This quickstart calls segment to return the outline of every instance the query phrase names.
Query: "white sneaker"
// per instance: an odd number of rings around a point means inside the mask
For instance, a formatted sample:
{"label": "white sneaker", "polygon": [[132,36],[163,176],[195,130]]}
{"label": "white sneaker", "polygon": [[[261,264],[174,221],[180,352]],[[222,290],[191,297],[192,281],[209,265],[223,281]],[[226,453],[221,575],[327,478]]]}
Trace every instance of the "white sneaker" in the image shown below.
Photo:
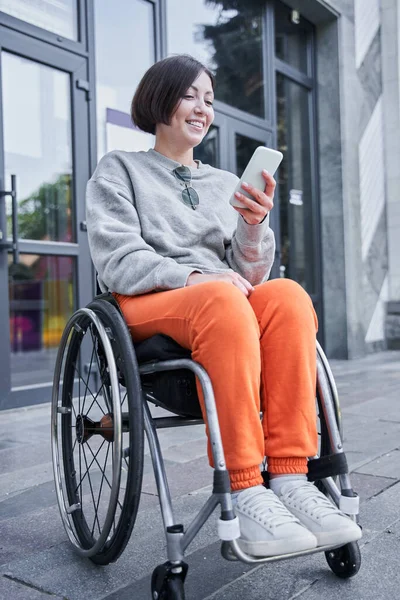
{"label": "white sneaker", "polygon": [[362,535],[361,529],[355,522],[342,512],[321,492],[312,483],[304,481],[290,482],[281,486],[279,497],[282,502],[300,521],[306,528],[314,534],[317,539],[318,546],[330,546],[343,545],[360,539]]}
{"label": "white sneaker", "polygon": [[234,510],[239,519],[241,536],[238,540],[239,547],[248,554],[257,557],[262,557],[280,555],[315,548],[317,544],[315,536],[306,529],[283,505],[274,493],[259,485],[241,491],[234,502]]}

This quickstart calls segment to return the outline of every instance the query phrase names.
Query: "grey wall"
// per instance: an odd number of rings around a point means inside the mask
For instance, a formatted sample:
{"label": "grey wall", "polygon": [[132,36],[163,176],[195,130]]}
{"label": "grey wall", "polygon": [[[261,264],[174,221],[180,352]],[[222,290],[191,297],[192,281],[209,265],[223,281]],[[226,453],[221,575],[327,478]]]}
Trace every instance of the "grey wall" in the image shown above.
{"label": "grey wall", "polygon": [[[385,345],[385,306],[388,290],[388,228],[387,224],[384,140],[384,103],[382,75],[381,9],[379,0],[289,0],[288,4],[299,10],[316,25],[317,43],[318,123],[322,257],[323,273],[324,316],[326,336],[325,345],[328,356],[354,358]],[[397,3],[399,0],[383,0],[384,4]]]}

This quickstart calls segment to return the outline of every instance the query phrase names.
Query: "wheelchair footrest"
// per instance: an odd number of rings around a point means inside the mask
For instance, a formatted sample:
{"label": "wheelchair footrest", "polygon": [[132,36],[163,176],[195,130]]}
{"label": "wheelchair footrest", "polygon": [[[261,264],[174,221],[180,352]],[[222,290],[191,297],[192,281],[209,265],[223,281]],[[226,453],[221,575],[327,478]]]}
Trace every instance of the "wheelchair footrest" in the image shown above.
{"label": "wheelchair footrest", "polygon": [[348,473],[348,467],[345,453],[339,453],[324,456],[316,459],[312,459],[308,461],[308,481],[314,481],[342,474]]}

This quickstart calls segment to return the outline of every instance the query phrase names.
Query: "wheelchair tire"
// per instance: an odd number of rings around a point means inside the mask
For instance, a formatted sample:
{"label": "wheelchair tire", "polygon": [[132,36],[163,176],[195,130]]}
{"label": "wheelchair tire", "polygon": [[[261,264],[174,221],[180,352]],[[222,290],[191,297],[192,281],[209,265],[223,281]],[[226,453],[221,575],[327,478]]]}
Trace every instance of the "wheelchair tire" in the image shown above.
{"label": "wheelchair tire", "polygon": [[[316,397],[319,425],[319,443],[318,456],[323,457],[331,454],[332,450],[326,418],[323,408],[324,401],[330,402],[333,406],[336,423],[340,433],[341,438],[343,439],[343,432],[341,414],[335,381],[327,360],[323,351],[317,342],[317,390]],[[315,482],[318,489],[325,493],[325,489],[319,480]]]}
{"label": "wheelchair tire", "polygon": [[144,432],[142,395],[139,372],[131,337],[122,317],[116,308],[104,300],[94,300],[84,309],[78,310],[70,319],[63,334],[56,362],[52,403],[52,440],[53,464],[57,497],[62,519],[70,540],[79,554],[88,557],[96,564],[106,565],[119,557],[129,540],[138,510],[142,483]]}
{"label": "wheelchair tire", "polygon": [[347,543],[345,546],[324,553],[328,564],[334,574],[341,578],[349,578],[357,574],[361,566],[361,553],[357,542]]}

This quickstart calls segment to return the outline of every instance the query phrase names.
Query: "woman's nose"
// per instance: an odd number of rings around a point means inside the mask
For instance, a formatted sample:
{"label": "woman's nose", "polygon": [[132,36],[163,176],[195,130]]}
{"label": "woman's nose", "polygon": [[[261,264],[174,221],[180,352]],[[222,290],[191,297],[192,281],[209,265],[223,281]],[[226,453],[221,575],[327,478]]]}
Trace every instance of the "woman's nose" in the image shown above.
{"label": "woman's nose", "polygon": [[200,113],[204,113],[205,111],[205,104],[200,101],[199,100],[196,104],[195,108],[195,112]]}

